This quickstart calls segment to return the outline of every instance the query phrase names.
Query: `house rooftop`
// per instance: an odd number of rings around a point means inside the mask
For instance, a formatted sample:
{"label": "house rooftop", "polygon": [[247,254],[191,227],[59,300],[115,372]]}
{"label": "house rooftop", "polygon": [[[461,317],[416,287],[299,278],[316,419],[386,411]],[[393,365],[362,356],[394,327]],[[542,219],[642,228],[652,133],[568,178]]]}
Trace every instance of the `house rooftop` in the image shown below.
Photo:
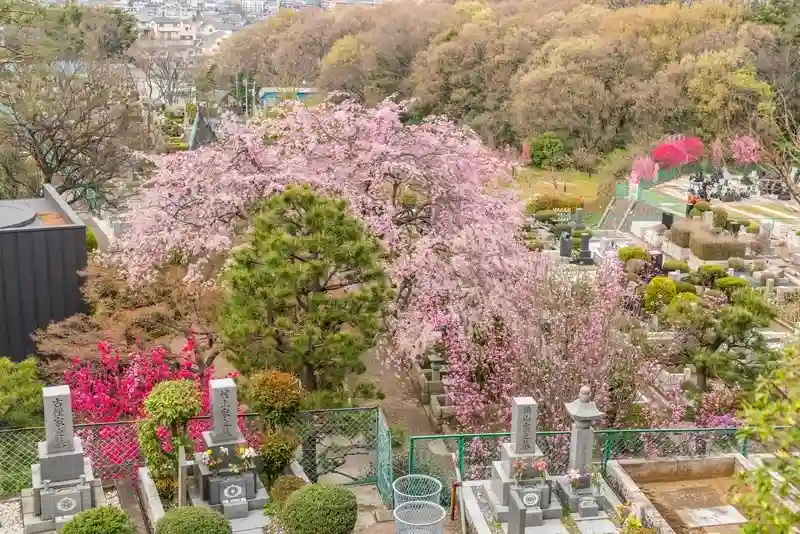
{"label": "house rooftop", "polygon": [[45,185],[42,198],[35,198],[4,200],[0,200],[0,233],[54,227],[83,226],[83,222],[51,186]]}

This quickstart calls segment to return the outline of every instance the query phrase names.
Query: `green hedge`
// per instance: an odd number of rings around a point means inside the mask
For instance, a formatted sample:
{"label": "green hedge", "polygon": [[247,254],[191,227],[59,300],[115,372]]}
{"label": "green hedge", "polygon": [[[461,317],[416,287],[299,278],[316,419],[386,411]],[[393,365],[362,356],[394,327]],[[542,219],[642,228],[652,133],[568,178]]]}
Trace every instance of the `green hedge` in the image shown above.
{"label": "green hedge", "polygon": [[745,257],[746,247],[745,243],[736,239],[732,236],[716,235],[706,231],[692,231],[690,240],[689,247],[694,255],[703,260],[710,261],[716,261],[727,260],[732,257]]}
{"label": "green hedge", "polygon": [[543,210],[566,209],[574,210],[578,208],[583,208],[583,200],[577,197],[566,195],[542,194],[528,202],[526,206],[526,214],[531,215]]}
{"label": "green hedge", "polygon": [[679,220],[674,223],[670,231],[670,241],[683,248],[688,248],[690,243],[691,234],[693,230],[697,228],[697,226],[689,221],[683,220]]}

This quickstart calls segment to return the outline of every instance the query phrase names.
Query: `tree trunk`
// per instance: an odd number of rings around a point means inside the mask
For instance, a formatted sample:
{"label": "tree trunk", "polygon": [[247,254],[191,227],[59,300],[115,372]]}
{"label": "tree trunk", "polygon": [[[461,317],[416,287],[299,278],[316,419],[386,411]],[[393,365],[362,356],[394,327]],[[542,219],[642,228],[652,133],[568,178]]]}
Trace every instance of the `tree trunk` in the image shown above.
{"label": "tree trunk", "polygon": [[316,379],[313,367],[309,364],[305,363],[301,365],[300,374],[300,379],[304,389],[307,391],[316,391]]}
{"label": "tree trunk", "polygon": [[697,376],[697,383],[698,389],[702,392],[706,392],[708,388],[708,376],[707,378],[708,371],[704,365],[695,365]]}

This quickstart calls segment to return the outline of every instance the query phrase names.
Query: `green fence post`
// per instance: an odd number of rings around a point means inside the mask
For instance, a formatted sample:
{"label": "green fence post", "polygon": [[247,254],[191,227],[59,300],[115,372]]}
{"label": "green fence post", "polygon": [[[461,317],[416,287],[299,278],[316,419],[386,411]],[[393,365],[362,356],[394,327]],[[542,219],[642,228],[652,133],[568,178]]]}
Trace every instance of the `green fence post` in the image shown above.
{"label": "green fence post", "polygon": [[604,477],[606,474],[607,464],[611,457],[611,450],[613,439],[614,433],[612,432],[605,433],[605,437],[601,467],[601,471]]}
{"label": "green fence post", "polygon": [[458,440],[458,465],[459,473],[463,481],[465,479],[464,468],[464,437],[459,435]]}
{"label": "green fence post", "polygon": [[414,466],[415,443],[416,441],[415,437],[411,436],[409,440],[409,449],[408,474],[413,474]]}
{"label": "green fence post", "polygon": [[745,457],[749,456],[748,455],[748,437],[749,436],[745,435],[742,440],[741,449],[741,454]]}

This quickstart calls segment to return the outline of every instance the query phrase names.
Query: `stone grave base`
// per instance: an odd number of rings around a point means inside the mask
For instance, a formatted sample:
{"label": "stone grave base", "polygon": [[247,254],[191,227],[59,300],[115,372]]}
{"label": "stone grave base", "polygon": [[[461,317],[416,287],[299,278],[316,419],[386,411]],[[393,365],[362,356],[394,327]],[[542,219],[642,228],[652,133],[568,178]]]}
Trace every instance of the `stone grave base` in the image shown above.
{"label": "stone grave base", "polygon": [[[50,520],[43,520],[39,517],[34,515],[34,494],[33,489],[26,489],[22,491],[22,511],[24,530],[24,534],[49,534],[53,532],[59,532],[72,516],[64,518],[57,518]],[[93,500],[97,507],[106,505],[105,494],[101,484],[92,486]]]}
{"label": "stone grave base", "polygon": [[[460,488],[463,498],[465,513],[468,524],[472,526],[476,534],[492,534],[493,530],[487,519],[487,515],[492,515],[493,511],[487,507],[492,506],[484,500],[498,500],[496,496],[492,497],[492,485],[490,480],[472,481],[464,482]],[[525,534],[570,534],[561,520],[562,508],[556,497],[552,497],[550,509],[543,510],[544,521],[540,526],[530,526],[525,529]],[[500,506],[498,511],[503,519],[496,519],[501,525],[503,532],[507,532],[508,527],[507,518],[509,508]],[[552,516],[557,510],[557,517]]]}
{"label": "stone grave base", "polygon": [[[228,519],[232,529],[232,534],[263,534],[263,530],[271,521],[270,517],[264,515],[264,507],[268,500],[268,495],[266,489],[261,485],[259,480],[255,498],[248,500],[242,504],[246,506],[248,510],[247,516],[236,519]],[[196,484],[191,484],[188,488],[188,500],[190,504],[194,506],[210,508],[222,514],[226,514],[223,505],[211,505],[202,499],[202,496]]]}

